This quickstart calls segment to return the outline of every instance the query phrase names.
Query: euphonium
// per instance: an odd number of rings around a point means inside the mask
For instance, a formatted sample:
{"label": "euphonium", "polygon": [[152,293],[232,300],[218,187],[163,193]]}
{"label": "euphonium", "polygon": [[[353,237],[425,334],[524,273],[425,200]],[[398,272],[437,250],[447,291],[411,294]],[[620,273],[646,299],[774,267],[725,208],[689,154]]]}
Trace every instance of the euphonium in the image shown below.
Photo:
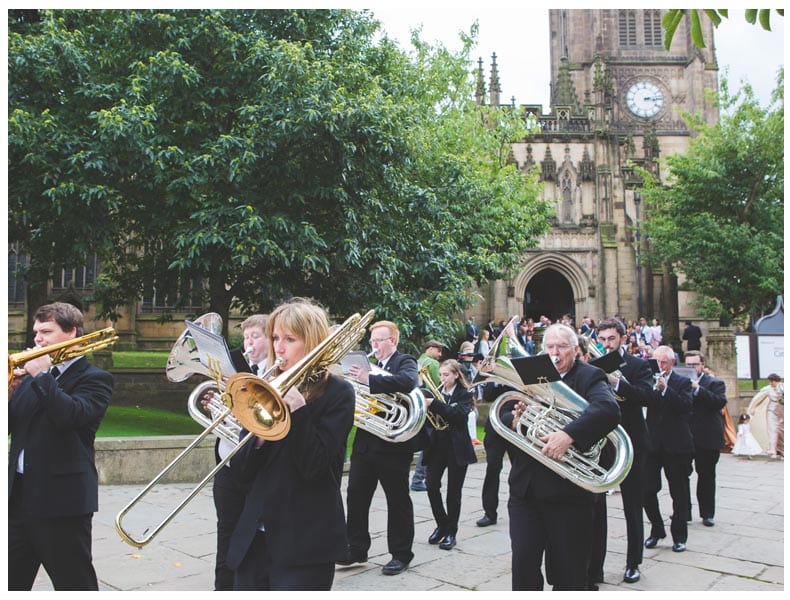
{"label": "euphonium", "polygon": [[[425,365],[419,369],[419,374],[422,380],[424,387],[434,396],[435,400],[444,403],[443,397],[440,391],[436,386],[430,375],[429,369],[429,365]],[[429,410],[428,409],[426,416],[428,420],[435,430],[443,430],[448,429],[449,425],[444,417]]]}
{"label": "euphonium", "polygon": [[[582,488],[595,493],[600,493],[617,487],[627,475],[633,462],[633,448],[629,437],[623,428],[619,425],[587,452],[582,452],[572,446],[559,462],[542,455],[541,450],[545,444],[540,438],[561,429],[574,420],[589,407],[587,401],[561,381],[528,385],[524,385],[514,368],[504,365],[510,361],[500,357],[493,371],[488,374],[488,379],[515,389],[499,396],[490,407],[489,416],[492,426],[499,435],[557,474]],[[514,401],[523,401],[526,407],[513,430],[502,422],[501,413],[504,405]],[[602,450],[607,442],[611,443],[615,454],[612,465],[607,467],[600,464]]]}
{"label": "euphonium", "polygon": [[[343,377],[355,388],[355,411],[354,418],[356,426],[386,441],[395,443],[409,440],[419,433],[423,427],[427,416],[425,398],[420,388],[414,388],[410,393],[378,394],[371,394],[369,387],[353,378],[338,372],[337,375]],[[379,368],[372,364],[371,368],[374,371]]]}

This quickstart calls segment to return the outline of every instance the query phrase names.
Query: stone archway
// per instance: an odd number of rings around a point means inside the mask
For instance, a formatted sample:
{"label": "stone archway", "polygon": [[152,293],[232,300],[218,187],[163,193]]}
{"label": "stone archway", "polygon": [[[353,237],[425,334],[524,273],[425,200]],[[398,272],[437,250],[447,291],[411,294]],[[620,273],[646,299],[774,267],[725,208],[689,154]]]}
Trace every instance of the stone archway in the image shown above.
{"label": "stone archway", "polygon": [[555,321],[568,312],[577,320],[581,317],[576,314],[578,305],[586,303],[590,284],[589,277],[579,264],[565,255],[557,253],[542,253],[528,263],[514,281],[515,298],[523,298],[523,313],[525,317],[532,317],[536,322],[542,313]]}

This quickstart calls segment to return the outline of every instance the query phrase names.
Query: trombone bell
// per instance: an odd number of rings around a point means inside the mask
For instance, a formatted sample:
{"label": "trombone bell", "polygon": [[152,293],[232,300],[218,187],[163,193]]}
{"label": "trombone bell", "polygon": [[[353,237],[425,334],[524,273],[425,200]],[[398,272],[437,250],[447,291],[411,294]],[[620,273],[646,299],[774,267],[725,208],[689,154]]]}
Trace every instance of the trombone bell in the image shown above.
{"label": "trombone bell", "polygon": [[248,373],[236,373],[229,378],[226,387],[226,393],[230,397],[231,409],[235,417],[244,428],[257,436],[270,441],[276,441],[282,439],[288,432],[290,428],[290,410],[285,404],[280,393],[267,382],[256,375]]}

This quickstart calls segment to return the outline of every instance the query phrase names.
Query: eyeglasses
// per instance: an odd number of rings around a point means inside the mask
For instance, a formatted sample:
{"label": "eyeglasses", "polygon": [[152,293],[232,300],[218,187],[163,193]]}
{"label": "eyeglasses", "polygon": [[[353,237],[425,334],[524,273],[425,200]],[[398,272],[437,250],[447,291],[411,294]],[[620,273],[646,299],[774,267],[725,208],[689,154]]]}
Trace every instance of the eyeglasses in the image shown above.
{"label": "eyeglasses", "polygon": [[702,364],[701,362],[697,362],[691,363],[686,362],[685,364],[687,367],[691,367],[702,366]]}
{"label": "eyeglasses", "polygon": [[563,352],[570,350],[572,346],[568,344],[547,344],[542,347],[546,350],[544,351],[550,352],[556,350]]}
{"label": "eyeglasses", "polygon": [[372,344],[379,344],[389,340],[393,339],[391,336],[389,337],[377,339],[371,339],[370,342]]}

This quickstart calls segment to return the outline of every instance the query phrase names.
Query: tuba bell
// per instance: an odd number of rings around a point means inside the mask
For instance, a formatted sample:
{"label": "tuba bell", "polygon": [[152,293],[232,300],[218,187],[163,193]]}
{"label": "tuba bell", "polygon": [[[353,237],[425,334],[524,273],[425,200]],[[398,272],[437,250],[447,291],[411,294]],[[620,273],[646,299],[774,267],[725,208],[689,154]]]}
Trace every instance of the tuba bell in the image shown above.
{"label": "tuba bell", "polygon": [[[633,449],[631,440],[620,424],[585,453],[571,446],[559,462],[542,454],[541,450],[545,444],[540,438],[561,429],[581,415],[590,404],[562,381],[524,385],[508,358],[499,357],[492,371],[487,374],[488,380],[513,388],[497,397],[490,409],[489,416],[493,429],[501,436],[531,457],[570,482],[591,492],[601,493],[617,487],[627,475],[633,462]],[[523,401],[527,407],[520,417],[514,430],[503,422],[501,417],[504,407],[516,401]],[[615,455],[610,467],[602,464],[602,451],[608,442],[613,449]]]}

